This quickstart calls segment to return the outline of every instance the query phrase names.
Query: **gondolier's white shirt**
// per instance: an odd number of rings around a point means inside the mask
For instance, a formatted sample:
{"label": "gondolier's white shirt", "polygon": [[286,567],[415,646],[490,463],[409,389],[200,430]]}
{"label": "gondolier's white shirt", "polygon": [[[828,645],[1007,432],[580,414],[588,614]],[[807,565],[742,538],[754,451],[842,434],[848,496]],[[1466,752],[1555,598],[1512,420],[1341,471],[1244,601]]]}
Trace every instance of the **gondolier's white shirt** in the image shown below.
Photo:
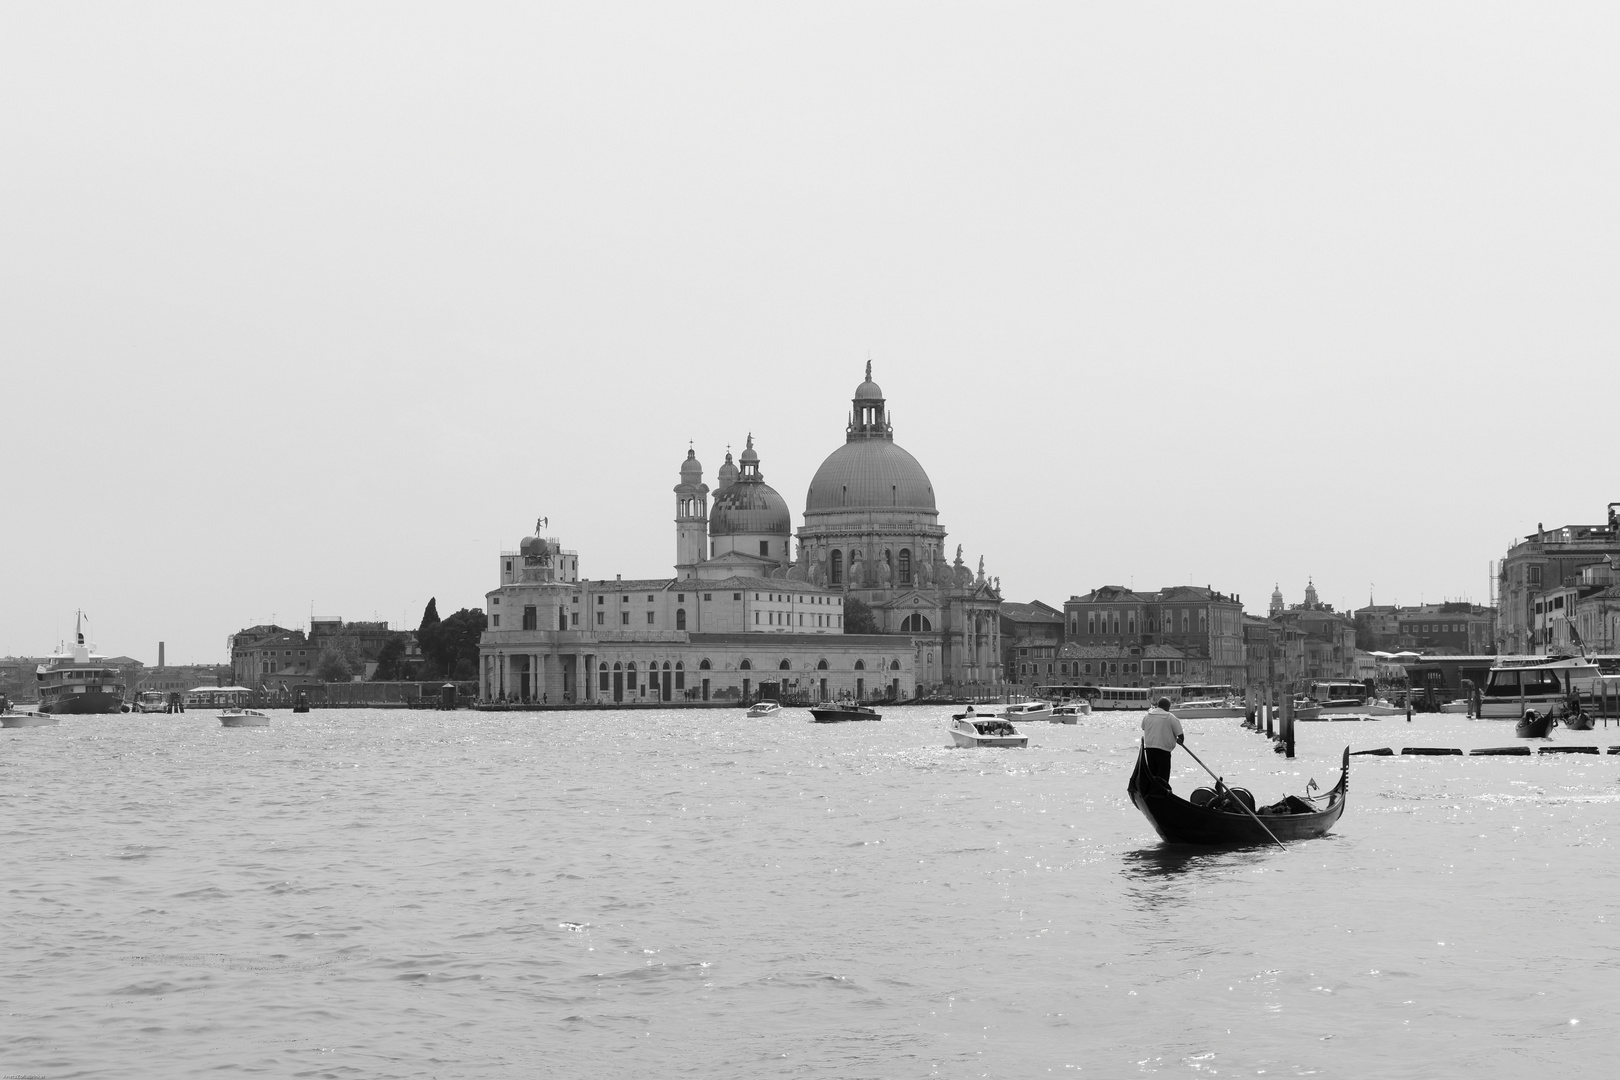
{"label": "gondolier's white shirt", "polygon": [[1155,707],[1146,713],[1142,722],[1145,747],[1171,751],[1175,749],[1178,738],[1184,734],[1179,720],[1171,713]]}

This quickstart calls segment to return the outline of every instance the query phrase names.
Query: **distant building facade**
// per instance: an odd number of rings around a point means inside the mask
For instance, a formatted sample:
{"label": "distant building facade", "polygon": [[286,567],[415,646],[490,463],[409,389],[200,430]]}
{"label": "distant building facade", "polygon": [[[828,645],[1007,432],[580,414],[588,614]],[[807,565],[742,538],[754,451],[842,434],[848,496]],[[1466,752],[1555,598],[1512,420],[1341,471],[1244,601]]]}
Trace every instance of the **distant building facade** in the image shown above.
{"label": "distant building facade", "polygon": [[[1072,596],[1064,605],[1067,639],[1074,644],[1091,648],[1112,648],[1116,654],[1093,662],[1106,662],[1112,672],[1151,658],[1155,675],[1164,674],[1168,682],[1226,684],[1242,689],[1248,682],[1241,600],[1206,587],[1174,586],[1146,594],[1120,586],[1103,586],[1083,596]],[[1132,654],[1131,649],[1144,650],[1151,646],[1173,649],[1174,655]],[[1179,660],[1178,678],[1169,678],[1171,660]]]}
{"label": "distant building facade", "polygon": [[1582,568],[1620,555],[1620,503],[1608,504],[1607,519],[1603,525],[1570,525],[1549,530],[1542,527],[1508,550],[1498,570],[1498,597],[1497,652],[1519,654],[1545,651],[1546,621],[1538,633],[1535,607],[1539,593],[1576,583]]}

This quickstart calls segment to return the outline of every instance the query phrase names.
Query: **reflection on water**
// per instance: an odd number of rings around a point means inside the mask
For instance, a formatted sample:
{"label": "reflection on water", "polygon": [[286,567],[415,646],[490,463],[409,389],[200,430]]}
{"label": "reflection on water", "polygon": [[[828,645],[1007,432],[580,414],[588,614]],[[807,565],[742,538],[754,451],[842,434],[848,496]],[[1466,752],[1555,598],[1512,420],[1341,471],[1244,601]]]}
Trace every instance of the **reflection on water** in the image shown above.
{"label": "reflection on water", "polygon": [[[244,738],[207,714],[77,718],[0,737],[0,903],[6,912],[8,976],[0,985],[0,1060],[8,1074],[182,1077],[257,1070],[268,1075],[712,1077],[1209,1073],[1506,1077],[1596,1060],[1620,997],[1602,932],[1620,876],[1607,839],[1620,824],[1620,757],[1357,759],[1356,798],[1329,838],[1290,845],[1215,852],[1160,844],[1123,792],[1139,732],[1133,717],[1093,716],[1080,726],[1030,724],[1028,751],[952,751],[943,709],[898,709],[877,724],[821,727],[794,709],[763,721],[728,712],[501,714],[344,711],[273,715],[271,727]],[[1302,738],[1300,759],[1286,762],[1231,720],[1187,725],[1230,784],[1269,793],[1335,774],[1342,744]],[[1410,736],[1419,745],[1497,736],[1442,716]],[[1568,917],[1523,924],[1552,895]],[[1198,786],[1197,767],[1178,762],[1177,790]]]}

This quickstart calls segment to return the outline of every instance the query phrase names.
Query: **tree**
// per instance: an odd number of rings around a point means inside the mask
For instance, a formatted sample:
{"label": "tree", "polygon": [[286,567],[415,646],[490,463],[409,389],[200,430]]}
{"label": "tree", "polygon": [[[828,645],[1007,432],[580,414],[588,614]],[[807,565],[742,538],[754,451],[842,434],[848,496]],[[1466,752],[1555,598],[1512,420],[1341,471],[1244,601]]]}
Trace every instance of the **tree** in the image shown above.
{"label": "tree", "polygon": [[404,634],[391,635],[378,653],[376,669],[372,677],[372,681],[393,681],[402,677],[401,662],[405,653]]}
{"label": "tree", "polygon": [[874,616],[869,606],[861,600],[848,596],[844,603],[844,622],[843,629],[846,634],[877,634],[879,630]]}
{"label": "tree", "polygon": [[332,643],[323,648],[318,658],[315,671],[317,678],[323,682],[345,682],[350,681],[353,669],[347,656],[339,645]]}
{"label": "tree", "polygon": [[488,620],[481,609],[462,609],[435,625],[429,639],[424,639],[420,630],[419,639],[430,678],[472,679],[477,677],[478,649],[480,639]]}

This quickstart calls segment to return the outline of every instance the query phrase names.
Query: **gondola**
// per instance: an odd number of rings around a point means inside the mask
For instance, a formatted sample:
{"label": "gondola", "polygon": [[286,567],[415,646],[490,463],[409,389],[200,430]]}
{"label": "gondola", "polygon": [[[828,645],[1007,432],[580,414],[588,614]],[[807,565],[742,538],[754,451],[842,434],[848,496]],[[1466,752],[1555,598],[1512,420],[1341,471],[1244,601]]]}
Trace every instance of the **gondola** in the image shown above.
{"label": "gondola", "polygon": [[1515,736],[1521,738],[1547,738],[1554,719],[1552,712],[1538,716],[1535,710],[1527,710],[1523,718],[1515,724]]}
{"label": "gondola", "polygon": [[1131,799],[1166,843],[1232,847],[1271,844],[1274,838],[1283,842],[1321,837],[1333,827],[1345,811],[1348,786],[1348,746],[1342,758],[1341,776],[1336,786],[1321,796],[1287,799],[1293,805],[1309,808],[1309,812],[1261,814],[1264,827],[1241,808],[1216,809],[1227,795],[1206,806],[1198,806],[1171,793],[1149,772],[1144,751],[1139,749],[1137,762],[1126,789]]}

